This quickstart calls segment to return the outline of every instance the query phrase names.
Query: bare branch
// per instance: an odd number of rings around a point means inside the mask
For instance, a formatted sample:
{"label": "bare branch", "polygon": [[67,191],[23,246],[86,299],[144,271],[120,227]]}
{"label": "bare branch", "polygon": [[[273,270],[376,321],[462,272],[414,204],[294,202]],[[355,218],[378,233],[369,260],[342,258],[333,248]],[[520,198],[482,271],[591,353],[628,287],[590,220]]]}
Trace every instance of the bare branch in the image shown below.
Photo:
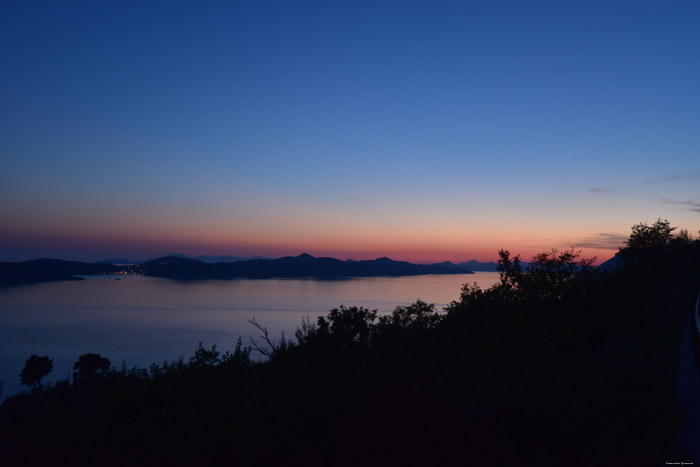
{"label": "bare branch", "polygon": [[269,359],[278,348],[270,338],[268,329],[257,322],[255,318],[248,321],[259,330],[262,334],[258,336],[260,338],[264,340],[268,347],[262,347],[257,344],[256,340],[249,336],[250,342],[253,349]]}

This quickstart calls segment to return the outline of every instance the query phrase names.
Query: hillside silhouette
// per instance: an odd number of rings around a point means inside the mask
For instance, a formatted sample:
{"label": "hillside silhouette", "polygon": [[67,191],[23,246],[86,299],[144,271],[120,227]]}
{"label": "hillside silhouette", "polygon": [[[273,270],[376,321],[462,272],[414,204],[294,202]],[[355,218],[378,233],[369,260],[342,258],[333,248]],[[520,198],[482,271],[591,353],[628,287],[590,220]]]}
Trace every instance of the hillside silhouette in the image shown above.
{"label": "hillside silhouette", "polygon": [[[270,335],[264,322],[251,322],[252,340],[227,351],[199,346],[192,357],[152,364],[148,369],[115,367],[98,354],[85,354],[76,363],[76,378],[42,386],[51,356],[32,355],[27,362],[30,391],[8,398],[0,407],[0,442],[7,465],[94,465],[363,465],[655,465],[676,461],[675,438],[688,419],[675,405],[675,385],[681,334],[700,287],[700,242],[660,221],[652,225],[638,224],[620,254],[620,267],[601,272],[574,250],[542,252],[526,264],[506,250],[499,251],[500,282],[488,289],[465,283],[460,298],[441,311],[420,300],[384,315],[363,307],[338,307],[316,321],[302,320],[293,338]],[[315,258],[303,255],[287,262],[315,262]]]}
{"label": "hillside silhouette", "polygon": [[12,285],[45,282],[71,280],[81,280],[81,278],[75,277],[71,274],[66,272],[51,270],[46,270],[41,268],[33,267],[24,263],[0,262],[0,285]]}
{"label": "hillside silhouette", "polygon": [[401,261],[395,261],[385,257],[371,260],[348,262],[326,257],[315,257],[305,253],[295,257],[289,256],[272,260],[252,260],[209,264],[197,260],[177,257],[164,257],[147,262],[141,267],[144,275],[172,278],[195,279],[266,278],[297,278],[302,277],[325,278],[391,276],[404,276],[430,274],[468,274],[472,271],[433,265],[419,265]]}
{"label": "hillside silhouette", "polygon": [[179,256],[170,256],[154,259],[141,264],[120,264],[76,262],[57,259],[40,259],[16,263],[0,262],[0,284],[13,284],[17,283],[75,279],[73,275],[125,274],[129,273],[176,279],[227,279],[244,278],[255,279],[278,278],[327,278],[422,275],[427,274],[469,274],[473,272],[457,267],[447,267],[439,265],[421,265],[400,261],[395,261],[385,257],[371,260],[349,262],[327,257],[314,257],[305,253],[295,257],[290,256],[277,259],[257,259],[228,262],[209,263],[195,259]]}

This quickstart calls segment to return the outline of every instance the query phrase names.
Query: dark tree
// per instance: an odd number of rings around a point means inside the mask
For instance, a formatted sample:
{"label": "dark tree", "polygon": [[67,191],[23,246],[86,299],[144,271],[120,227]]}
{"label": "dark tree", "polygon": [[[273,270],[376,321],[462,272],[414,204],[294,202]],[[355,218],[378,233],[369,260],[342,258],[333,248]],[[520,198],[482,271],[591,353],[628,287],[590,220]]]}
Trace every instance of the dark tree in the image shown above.
{"label": "dark tree", "polygon": [[433,329],[439,324],[441,317],[436,310],[434,304],[430,304],[418,299],[417,301],[407,306],[397,306],[391,315],[383,316],[379,318],[381,328],[418,329],[426,330]]}
{"label": "dark tree", "polygon": [[217,366],[221,363],[220,352],[216,350],[216,345],[214,345],[209,349],[205,348],[200,341],[196,351],[189,363],[190,367],[199,368],[204,368]]}
{"label": "dark tree", "polygon": [[339,348],[346,349],[357,347],[368,347],[374,330],[374,322],[377,316],[377,310],[372,310],[362,307],[346,307],[342,305],[338,308],[332,309],[326,317],[319,317],[317,321],[317,329],[318,335],[330,341],[331,345]]}
{"label": "dark tree", "polygon": [[74,374],[73,374],[75,382],[84,381],[91,381],[106,376],[111,364],[111,363],[108,359],[103,357],[99,354],[88,353],[80,356],[78,361],[73,365]]}
{"label": "dark tree", "polygon": [[[654,248],[660,248],[669,246],[674,236],[672,232],[678,228],[670,226],[669,221],[658,219],[654,224],[650,226],[645,223],[641,223],[637,224],[632,227],[632,232],[629,238],[626,242],[627,248],[633,249]],[[687,230],[684,235],[688,237]]]}
{"label": "dark tree", "polygon": [[21,384],[28,386],[33,386],[36,388],[42,388],[41,379],[52,371],[53,364],[52,366],[53,359],[49,359],[48,356],[40,357],[34,353],[30,358],[26,360],[25,365],[20,374]]}

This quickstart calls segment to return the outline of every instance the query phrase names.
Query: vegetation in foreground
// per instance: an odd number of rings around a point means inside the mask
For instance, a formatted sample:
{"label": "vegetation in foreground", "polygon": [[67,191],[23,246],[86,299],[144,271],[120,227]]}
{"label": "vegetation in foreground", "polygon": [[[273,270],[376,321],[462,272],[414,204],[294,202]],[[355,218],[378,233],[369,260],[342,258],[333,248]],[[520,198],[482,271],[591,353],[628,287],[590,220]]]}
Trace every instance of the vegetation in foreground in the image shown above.
{"label": "vegetation in foreground", "polygon": [[[466,284],[459,299],[440,312],[420,300],[383,317],[365,307],[340,307],[314,322],[301,322],[294,339],[272,338],[259,322],[260,340],[248,348],[240,342],[231,353],[200,346],[190,359],[151,365],[148,369],[115,369],[100,355],[86,354],[76,362],[74,380],[43,386],[40,381],[52,369],[49,357],[31,356],[21,378],[32,390],[7,399],[0,407],[0,452],[7,465],[384,465],[468,465],[486,462],[492,465],[655,465],[674,460],[675,433],[682,420],[675,407],[674,388],[681,331],[700,287],[700,241],[660,220],[653,225],[635,225],[617,267],[602,271],[573,251],[542,253],[526,265],[506,251],[499,252],[500,283],[487,290]],[[255,350],[265,357],[261,362],[250,357]]]}

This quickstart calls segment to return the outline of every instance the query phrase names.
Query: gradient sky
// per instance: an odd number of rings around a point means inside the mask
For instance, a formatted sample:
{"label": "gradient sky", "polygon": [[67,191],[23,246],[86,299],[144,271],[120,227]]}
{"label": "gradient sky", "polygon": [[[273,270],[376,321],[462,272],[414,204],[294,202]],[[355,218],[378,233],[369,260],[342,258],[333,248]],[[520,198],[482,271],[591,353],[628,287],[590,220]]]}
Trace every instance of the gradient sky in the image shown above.
{"label": "gradient sky", "polygon": [[527,256],[552,248],[580,247],[586,256],[610,257],[626,238],[633,224],[664,218],[696,235],[700,226],[700,2],[692,0],[616,2],[318,1],[183,2],[179,1],[2,1],[0,12],[0,261],[50,256],[86,260],[123,256],[135,260],[169,253],[279,256],[302,253],[361,259],[383,256],[412,261],[494,260],[499,247]]}

